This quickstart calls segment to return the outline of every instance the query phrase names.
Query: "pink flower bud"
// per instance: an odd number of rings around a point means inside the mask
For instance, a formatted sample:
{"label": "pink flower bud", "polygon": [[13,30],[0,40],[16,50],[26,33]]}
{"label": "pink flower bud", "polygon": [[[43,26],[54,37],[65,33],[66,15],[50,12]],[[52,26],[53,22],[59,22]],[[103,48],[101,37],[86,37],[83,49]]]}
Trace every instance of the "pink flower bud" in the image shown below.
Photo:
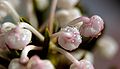
{"label": "pink flower bud", "polygon": [[77,63],[77,65],[73,63],[70,67],[70,69],[94,69],[93,65],[88,61],[86,60],[81,60],[80,60],[78,65]]}
{"label": "pink flower bud", "polygon": [[52,64],[49,60],[41,60],[38,56],[35,56],[31,57],[31,59],[29,61],[27,65],[27,69],[54,69],[53,65]]}
{"label": "pink flower bud", "polygon": [[8,67],[8,69],[26,69],[26,66],[22,64],[19,63],[19,59],[17,58],[15,59],[13,59],[10,63]]}
{"label": "pink flower bud", "polygon": [[5,41],[8,46],[13,49],[21,49],[25,47],[31,40],[32,35],[30,31],[26,29],[22,29],[18,27],[15,28],[9,31],[6,35]]}
{"label": "pink flower bud", "polygon": [[102,19],[102,18],[97,15],[95,15],[91,17],[89,22],[84,23],[86,22],[84,22],[80,29],[81,34],[85,36],[86,37],[95,37],[99,35],[101,31],[101,29],[102,31],[104,27],[104,23]]}
{"label": "pink flower bud", "polygon": [[78,32],[77,28],[73,27],[65,27],[67,28],[62,28],[61,31],[62,31],[58,38],[58,42],[60,46],[67,50],[71,50],[70,51],[75,49],[78,48],[79,45],[82,41],[79,31]]}

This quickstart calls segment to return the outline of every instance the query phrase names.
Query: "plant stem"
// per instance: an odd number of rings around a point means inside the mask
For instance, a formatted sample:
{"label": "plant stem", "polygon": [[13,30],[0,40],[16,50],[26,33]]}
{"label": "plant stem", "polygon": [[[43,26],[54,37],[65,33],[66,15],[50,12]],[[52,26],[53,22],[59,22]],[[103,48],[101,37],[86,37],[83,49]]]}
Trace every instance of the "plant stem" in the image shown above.
{"label": "plant stem", "polygon": [[19,21],[19,17],[20,17],[16,11],[10,3],[4,0],[2,0],[1,2],[0,0],[0,5],[4,5],[6,10],[7,10],[6,13],[8,11],[12,16],[15,21],[18,22]]}
{"label": "plant stem", "polygon": [[[44,41],[44,36],[35,29],[30,25],[24,22],[20,22],[19,27],[23,27],[28,29],[34,33],[41,41]],[[54,48],[56,45],[52,42],[50,40],[50,46],[51,44]]]}
{"label": "plant stem", "polygon": [[75,19],[69,23],[68,24],[67,26],[74,26],[75,24],[83,22],[87,23],[91,20],[87,17],[83,16],[80,17]]}
{"label": "plant stem", "polygon": [[41,41],[44,41],[44,36],[41,34],[35,29],[30,25],[24,22],[19,22],[21,23],[17,26],[24,28],[23,27],[28,29],[34,33]]}
{"label": "plant stem", "polygon": [[52,3],[50,13],[48,26],[50,33],[51,35],[53,31],[53,25],[55,13],[57,2],[57,0],[52,0]]}
{"label": "plant stem", "polygon": [[21,54],[20,61],[22,63],[28,63],[26,62],[30,59],[27,57],[29,51],[32,50],[40,50],[41,48],[42,47],[38,47],[33,45],[28,45],[30,46],[27,46],[23,49]]}
{"label": "plant stem", "polygon": [[62,54],[66,56],[71,62],[76,64],[77,66],[79,64],[78,60],[74,57],[68,52],[58,47],[56,47],[57,51],[58,51]]}
{"label": "plant stem", "polygon": [[27,9],[28,17],[32,26],[36,29],[38,28],[38,23],[34,10],[33,4],[32,0],[27,0]]}

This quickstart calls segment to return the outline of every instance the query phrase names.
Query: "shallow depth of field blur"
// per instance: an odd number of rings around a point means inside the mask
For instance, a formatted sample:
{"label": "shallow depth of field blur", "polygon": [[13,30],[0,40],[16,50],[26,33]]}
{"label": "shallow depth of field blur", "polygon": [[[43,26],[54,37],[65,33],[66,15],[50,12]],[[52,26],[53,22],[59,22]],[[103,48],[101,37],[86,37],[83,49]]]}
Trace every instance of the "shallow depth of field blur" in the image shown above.
{"label": "shallow depth of field blur", "polygon": [[[119,45],[120,46],[120,30],[119,32],[120,28],[120,1],[118,0],[86,0],[88,1],[84,0],[81,0],[82,7],[83,5],[84,7],[86,12],[90,14],[90,15],[94,14],[98,14],[103,17],[103,18],[105,21],[106,26],[105,29],[105,34],[112,36],[119,44]],[[120,50],[118,52],[115,56],[115,57],[110,60],[106,59],[101,56],[99,56],[99,54],[95,52],[94,55],[95,53],[95,68],[98,69],[120,69]],[[120,47],[119,47],[119,49],[120,49]]]}
{"label": "shallow depth of field blur", "polygon": [[[84,15],[89,16],[96,15],[100,15],[104,21],[105,23],[105,29],[103,35],[104,37],[104,35],[108,35],[112,37],[114,40],[115,38],[116,44],[117,42],[119,47],[118,51],[113,58],[109,59],[106,58],[100,55],[99,54],[96,50],[92,53],[94,53],[94,65],[95,69],[120,69],[120,52],[119,54],[120,50],[120,1],[118,0],[80,0],[80,4],[79,2],[81,10],[81,11],[83,14]],[[27,18],[26,5],[26,0],[20,0],[21,2],[19,7],[17,8],[16,9],[20,16],[22,16],[26,18]],[[42,15],[43,16],[43,19],[40,18],[37,18],[44,22],[47,19],[44,19],[44,18],[48,18],[49,16],[48,12],[49,14],[48,10],[44,16],[41,11],[39,15]],[[12,21],[13,22],[10,17],[6,17],[2,22],[8,21]],[[51,9],[50,8],[50,7],[49,5],[47,10]],[[53,0],[48,0],[51,1]],[[110,52],[112,52],[111,50]]]}

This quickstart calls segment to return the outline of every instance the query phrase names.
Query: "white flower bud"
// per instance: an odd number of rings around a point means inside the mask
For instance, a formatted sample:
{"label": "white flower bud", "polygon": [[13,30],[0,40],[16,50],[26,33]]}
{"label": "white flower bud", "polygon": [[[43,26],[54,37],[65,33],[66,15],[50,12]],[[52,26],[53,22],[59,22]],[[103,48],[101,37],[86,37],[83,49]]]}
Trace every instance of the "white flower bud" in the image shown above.
{"label": "white flower bud", "polygon": [[70,8],[72,9],[66,9],[68,10],[62,9],[64,10],[59,10],[56,12],[56,16],[59,23],[60,27],[64,27],[71,21],[81,16],[82,15],[79,10],[80,9],[74,8]]}
{"label": "white flower bud", "polygon": [[25,29],[22,29],[17,27],[9,31],[6,35],[5,41],[8,46],[13,49],[21,49],[25,47],[28,43],[30,43],[32,35],[32,34],[29,30]]}
{"label": "white flower bud", "polygon": [[78,65],[77,63],[77,65],[73,63],[70,67],[70,69],[94,69],[93,65],[91,64],[92,63],[86,60],[81,60],[80,60]]}
{"label": "white flower bud", "polygon": [[62,31],[60,35],[58,37],[58,42],[60,46],[67,50],[71,50],[70,51],[75,49],[78,48],[79,45],[82,41],[81,37],[82,38],[80,35],[79,31],[74,27],[65,27],[67,28],[62,28],[61,31]]}
{"label": "white flower bud", "polygon": [[31,58],[28,63],[27,66],[28,69],[54,69],[54,67],[50,61],[48,60],[41,60],[38,56],[35,56],[31,57]]}
{"label": "white flower bud", "polygon": [[2,24],[1,31],[5,33],[6,32],[7,32],[16,27],[16,25],[10,22],[6,22]]}
{"label": "white flower bud", "polygon": [[57,8],[58,7],[59,8],[68,9],[72,8],[77,4],[79,0],[58,0]]}
{"label": "white flower bud", "polygon": [[119,48],[117,41],[115,41],[112,37],[108,36],[104,36],[100,38],[97,42],[97,51],[99,51],[99,53],[105,57],[110,59],[114,57],[118,50],[118,46]]}
{"label": "white flower bud", "polygon": [[95,37],[99,35],[100,35],[101,31],[101,29],[102,31],[104,27],[104,23],[102,19],[102,18],[97,15],[95,15],[91,17],[89,22],[86,23],[84,22],[80,29],[81,34],[85,36],[86,37]]}
{"label": "white flower bud", "polygon": [[49,3],[49,1],[47,0],[36,0],[37,8],[40,10],[44,10],[48,7]]}
{"label": "white flower bud", "polygon": [[26,69],[26,66],[22,64],[19,63],[19,59],[18,58],[14,58],[16,59],[13,59],[10,63],[8,67],[8,69]]}

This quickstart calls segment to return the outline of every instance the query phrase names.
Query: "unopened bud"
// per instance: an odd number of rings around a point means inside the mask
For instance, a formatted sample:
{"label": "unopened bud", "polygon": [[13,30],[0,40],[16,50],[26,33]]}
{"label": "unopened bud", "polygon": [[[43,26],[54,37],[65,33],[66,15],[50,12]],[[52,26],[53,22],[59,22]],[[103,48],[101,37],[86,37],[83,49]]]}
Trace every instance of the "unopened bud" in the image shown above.
{"label": "unopened bud", "polygon": [[19,63],[19,59],[17,58],[14,59],[13,58],[8,67],[8,69],[26,69],[26,66],[22,64]]}
{"label": "unopened bud", "polygon": [[81,37],[82,38],[80,35],[79,31],[74,27],[65,27],[67,28],[62,28],[61,31],[62,31],[60,35],[58,37],[58,42],[60,46],[67,50],[71,50],[70,51],[75,49],[78,48],[78,47],[82,41]]}
{"label": "unopened bud", "polygon": [[102,18],[97,15],[95,15],[91,17],[89,22],[86,23],[84,22],[80,29],[81,34],[86,37],[97,37],[99,34],[100,36],[100,34],[104,27],[104,23],[102,19]]}
{"label": "unopened bud", "polygon": [[31,57],[31,58],[28,63],[27,66],[28,69],[54,69],[54,68],[52,64],[49,60],[41,60],[38,56],[35,56]]}
{"label": "unopened bud", "polygon": [[32,34],[29,30],[25,29],[22,29],[17,27],[13,29],[8,32],[6,36],[5,41],[8,46],[13,49],[21,49],[25,47],[28,43],[30,43],[32,35]]}
{"label": "unopened bud", "polygon": [[104,36],[100,38],[97,42],[97,52],[98,50],[100,54],[107,58],[109,58],[109,59],[114,57],[118,50],[118,46],[119,48],[118,44],[112,37],[108,36]]}
{"label": "unopened bud", "polygon": [[56,13],[56,17],[60,26],[60,27],[64,27],[71,21],[81,16],[81,14],[79,10],[80,9],[74,8],[70,8],[72,9],[66,9],[68,10],[62,9],[64,10],[58,10]]}

